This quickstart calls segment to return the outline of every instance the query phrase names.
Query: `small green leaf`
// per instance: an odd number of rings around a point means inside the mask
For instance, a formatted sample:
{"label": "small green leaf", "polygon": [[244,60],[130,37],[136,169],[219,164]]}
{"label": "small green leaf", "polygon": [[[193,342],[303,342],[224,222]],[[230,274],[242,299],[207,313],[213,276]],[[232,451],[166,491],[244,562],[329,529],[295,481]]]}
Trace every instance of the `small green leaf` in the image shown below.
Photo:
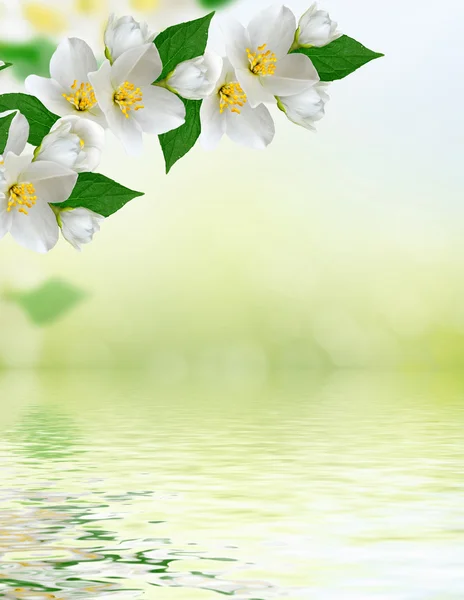
{"label": "small green leaf", "polygon": [[60,209],[67,208],[77,208],[82,207],[93,211],[105,217],[109,217],[120,209],[131,200],[135,198],[143,195],[143,193],[131,190],[100,174],[96,173],[81,173],[78,178],[76,185],[69,199],[65,202],[57,205]]}
{"label": "small green leaf", "polygon": [[16,43],[2,41],[0,44],[0,56],[2,60],[11,61],[13,64],[12,72],[18,79],[23,80],[30,74],[36,74],[42,76],[49,76],[49,65],[51,57],[57,46],[45,38],[39,38],[34,40],[26,42]]}
{"label": "small green leaf", "polygon": [[204,6],[206,8],[211,8],[215,9],[226,5],[232,3],[233,0],[199,0],[200,5]]}
{"label": "small green leaf", "polygon": [[39,146],[44,138],[49,132],[53,125],[59,118],[48,110],[37,98],[23,93],[9,93],[0,95],[0,112],[17,109],[25,116],[29,123],[30,127],[29,143],[35,146]]}
{"label": "small green leaf", "polygon": [[181,62],[195,58],[204,54],[207,45],[210,23],[215,13],[213,12],[202,18],[170,27],[158,35],[154,42],[159,51],[163,66],[163,70],[157,81],[164,80],[175,68]]}
{"label": "small green leaf", "polygon": [[325,46],[321,48],[314,47],[310,48],[298,48],[292,52],[304,54],[310,58],[319,74],[321,81],[327,82],[341,79],[349,75],[367,63],[385,55],[371,51],[355,40],[345,35]]}
{"label": "small green leaf", "polygon": [[15,112],[0,119],[0,155],[3,154],[8,140],[9,132],[12,121],[15,116]]}
{"label": "small green leaf", "polygon": [[19,305],[33,322],[38,325],[45,325],[50,324],[58,319],[72,309],[87,296],[84,292],[65,281],[59,280],[50,280],[37,288],[26,292],[10,292],[7,297],[11,301]]}
{"label": "small green leaf", "polygon": [[164,156],[166,165],[166,173],[168,173],[176,162],[188,153],[193,148],[201,132],[200,111],[202,100],[187,100],[183,99],[186,109],[186,123],[180,127],[165,134],[159,136],[160,142]]}
{"label": "small green leaf", "polygon": [[7,68],[12,66],[12,63],[6,62],[3,63],[5,64],[0,65],[0,71],[1,71]]}

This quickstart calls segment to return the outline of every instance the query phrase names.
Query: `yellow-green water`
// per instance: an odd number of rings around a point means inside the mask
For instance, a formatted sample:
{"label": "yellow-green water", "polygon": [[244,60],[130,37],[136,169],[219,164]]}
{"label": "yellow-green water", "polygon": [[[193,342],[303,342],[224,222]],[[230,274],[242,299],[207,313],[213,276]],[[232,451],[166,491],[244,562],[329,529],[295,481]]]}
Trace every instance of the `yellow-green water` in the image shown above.
{"label": "yellow-green water", "polygon": [[292,600],[462,600],[464,592],[464,379],[454,376],[339,373],[276,378],[265,384],[251,380],[202,378],[178,385],[166,385],[137,374],[81,372],[70,374],[16,372],[0,375],[0,597],[7,598],[207,600],[227,596],[244,600],[286,598]]}

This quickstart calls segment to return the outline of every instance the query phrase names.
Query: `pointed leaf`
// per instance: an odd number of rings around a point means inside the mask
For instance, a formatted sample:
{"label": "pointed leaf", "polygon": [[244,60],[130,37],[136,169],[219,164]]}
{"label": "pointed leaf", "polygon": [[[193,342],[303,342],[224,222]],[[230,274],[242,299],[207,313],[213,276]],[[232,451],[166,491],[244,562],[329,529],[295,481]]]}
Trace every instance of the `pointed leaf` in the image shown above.
{"label": "pointed leaf", "polygon": [[25,116],[29,123],[30,128],[29,143],[35,146],[39,146],[44,138],[49,132],[54,123],[58,120],[59,117],[50,112],[38,99],[33,96],[21,93],[9,93],[0,95],[0,112],[17,109]]}
{"label": "pointed leaf", "polygon": [[310,58],[319,74],[321,81],[327,82],[341,79],[349,75],[367,63],[384,55],[370,50],[355,40],[345,35],[320,49],[315,47],[309,48],[300,48],[292,52],[304,54]]}
{"label": "pointed leaf", "polygon": [[204,54],[207,45],[210,23],[215,13],[213,12],[202,18],[170,27],[158,35],[154,42],[159,51],[163,65],[163,70],[157,81],[164,80],[175,68],[181,62],[195,58]]}
{"label": "pointed leaf", "polygon": [[200,110],[202,102],[201,100],[183,100],[186,108],[186,123],[180,127],[165,134],[159,136],[160,142],[164,156],[166,165],[166,173],[169,173],[174,164],[189,152],[194,146],[200,135],[201,131]]}
{"label": "pointed leaf", "polygon": [[101,174],[95,173],[81,173],[78,178],[76,185],[69,199],[65,202],[58,204],[59,208],[86,208],[107,218],[119,210],[132,199],[142,196],[143,193],[132,190],[123,186]]}
{"label": "pointed leaf", "polygon": [[7,68],[12,66],[12,63],[6,62],[4,62],[4,63],[0,65],[0,71],[5,70],[3,69],[7,69]]}

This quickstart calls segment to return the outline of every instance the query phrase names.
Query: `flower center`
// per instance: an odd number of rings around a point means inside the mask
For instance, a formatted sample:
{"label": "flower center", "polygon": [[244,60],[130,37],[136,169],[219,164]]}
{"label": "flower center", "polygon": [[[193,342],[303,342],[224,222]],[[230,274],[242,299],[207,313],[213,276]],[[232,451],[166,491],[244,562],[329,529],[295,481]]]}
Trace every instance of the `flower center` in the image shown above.
{"label": "flower center", "polygon": [[220,113],[223,114],[226,109],[230,109],[231,113],[241,114],[240,108],[247,102],[247,97],[242,88],[238,82],[224,84],[219,91],[220,101]]}
{"label": "flower center", "polygon": [[247,54],[250,65],[250,71],[254,74],[260,76],[274,75],[275,74],[277,58],[273,52],[269,50],[266,51],[267,44],[258,47],[256,52],[252,52],[247,47]]}
{"label": "flower center", "polygon": [[137,111],[144,108],[144,105],[140,104],[143,100],[143,93],[139,87],[135,88],[134,84],[127,81],[120,86],[119,86],[114,95],[114,102],[118,104],[125,117],[129,119],[129,112],[132,110]]}
{"label": "flower center", "polygon": [[71,87],[74,92],[70,94],[62,93],[63,97],[69,102],[79,111],[88,111],[98,103],[93,88],[90,83],[80,83],[79,87],[76,79]]}
{"label": "flower center", "polygon": [[30,183],[14,184],[9,190],[10,198],[8,202],[7,212],[11,212],[15,208],[22,214],[28,215],[28,209],[32,208],[36,203],[37,197],[35,194],[35,187]]}

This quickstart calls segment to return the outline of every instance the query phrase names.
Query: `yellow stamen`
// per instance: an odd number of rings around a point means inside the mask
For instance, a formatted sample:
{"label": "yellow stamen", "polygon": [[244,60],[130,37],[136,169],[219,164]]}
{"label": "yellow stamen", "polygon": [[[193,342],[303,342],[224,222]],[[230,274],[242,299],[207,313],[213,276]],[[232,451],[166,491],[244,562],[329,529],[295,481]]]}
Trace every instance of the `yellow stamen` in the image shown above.
{"label": "yellow stamen", "polygon": [[224,84],[219,91],[220,101],[220,113],[222,114],[226,109],[230,109],[231,113],[241,114],[240,108],[247,102],[247,97],[242,88],[238,82]]}
{"label": "yellow stamen", "polygon": [[248,48],[246,49],[248,58],[250,65],[250,71],[256,75],[263,76],[274,75],[276,68],[277,58],[275,54],[269,50],[265,51],[268,44],[263,44],[262,46],[258,47],[256,52],[252,52]]}
{"label": "yellow stamen", "polygon": [[119,106],[126,118],[129,118],[129,112],[132,110],[137,111],[143,109],[145,106],[139,103],[143,101],[143,93],[139,87],[135,88],[134,84],[127,81],[120,86],[119,86],[114,95],[114,100]]}
{"label": "yellow stamen", "polygon": [[7,213],[16,208],[20,214],[28,215],[28,209],[32,208],[36,204],[37,198],[34,186],[30,183],[23,183],[19,184],[15,184],[9,189],[10,197],[7,208]]}
{"label": "yellow stamen", "polygon": [[86,83],[83,82],[78,85],[78,81],[74,80],[72,87],[73,93],[69,94],[63,93],[63,97],[69,102],[79,111],[87,111],[93,108],[97,104],[97,100],[93,88],[90,83],[86,82]]}

